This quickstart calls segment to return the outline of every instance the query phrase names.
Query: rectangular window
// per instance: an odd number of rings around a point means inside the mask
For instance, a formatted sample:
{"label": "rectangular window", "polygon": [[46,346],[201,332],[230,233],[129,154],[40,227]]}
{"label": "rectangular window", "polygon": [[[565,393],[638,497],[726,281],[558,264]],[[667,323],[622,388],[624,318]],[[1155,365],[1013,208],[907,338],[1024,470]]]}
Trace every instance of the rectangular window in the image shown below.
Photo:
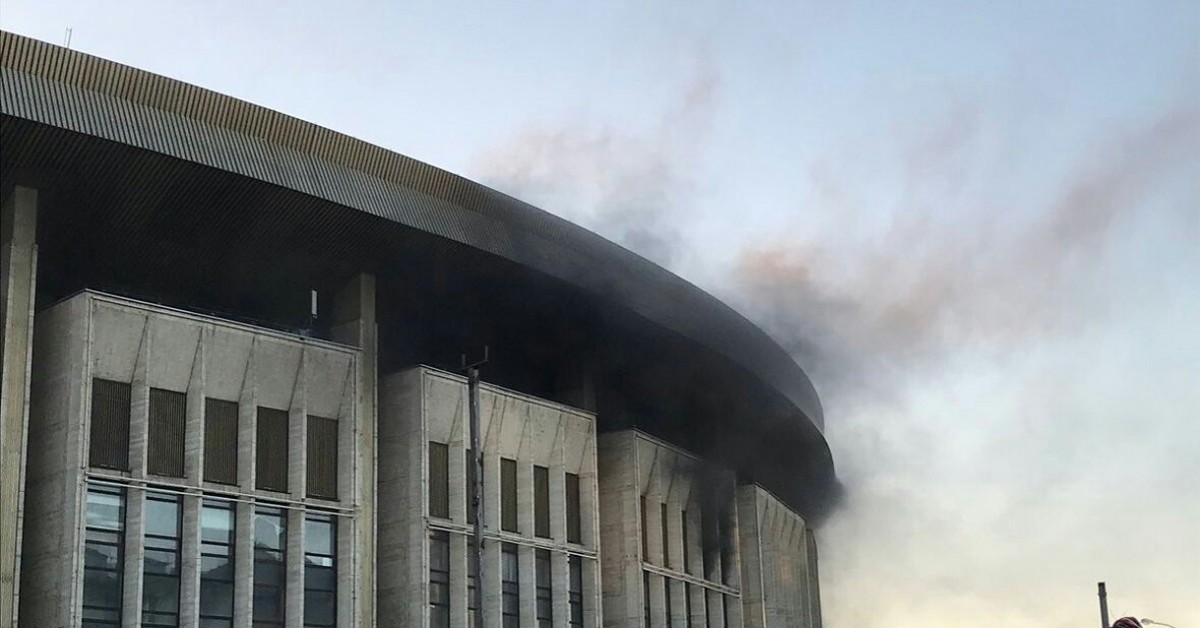
{"label": "rectangular window", "polygon": [[98,628],[104,626],[120,626],[123,594],[125,492],[120,488],[90,484],[87,489],[86,508],[84,574],[82,612],[82,627],[87,628]]}
{"label": "rectangular window", "polygon": [[472,450],[468,449],[465,452],[465,488],[466,514],[467,522],[471,524],[475,522],[474,495],[476,480],[476,468]]}
{"label": "rectangular window", "polygon": [[503,543],[501,549],[502,591],[502,628],[518,628],[520,623],[519,571],[517,545],[509,543]]}
{"label": "rectangular window", "polygon": [[131,402],[131,385],[126,383],[96,378],[92,382],[91,426],[89,448],[89,466],[129,471],[129,445]]}
{"label": "rectangular window", "polygon": [[650,572],[643,570],[643,579],[644,627],[649,628],[652,626],[651,619],[651,604],[650,581]]}
{"label": "rectangular window", "polygon": [[535,559],[536,581],[536,610],[537,628],[553,628],[553,612],[551,566],[551,553],[547,550],[537,549]]}
{"label": "rectangular window", "polygon": [[238,433],[238,403],[208,398],[205,401],[204,441],[204,480],[229,485],[237,485]]}
{"label": "rectangular window", "polygon": [[234,557],[234,544],[236,525],[234,502],[220,500],[204,500],[201,512],[200,598],[199,603],[200,625],[204,628],[232,628],[233,624],[235,568]]}
{"label": "rectangular window", "polygon": [[283,509],[271,507],[258,507],[255,514],[254,531],[253,607],[252,612],[254,627],[282,627],[285,621],[286,587],[286,519]]}
{"label": "rectangular window", "polygon": [[151,388],[149,398],[149,413],[147,463],[147,471],[152,474],[180,478],[184,476],[184,452],[186,417],[186,393]]}
{"label": "rectangular window", "polygon": [[692,589],[691,585],[685,582],[683,585],[683,590],[685,606],[685,624],[687,628],[692,628],[693,624],[692,611]]}
{"label": "rectangular window", "polygon": [[501,526],[503,531],[519,532],[517,508],[517,464],[515,460],[502,458],[500,467],[501,499]]}
{"label": "rectangular window", "polygon": [[468,554],[467,558],[468,610],[467,624],[469,628],[473,628],[476,624],[475,620],[476,598],[476,567],[474,559],[476,547],[474,538],[468,538],[468,543],[467,548]]}
{"label": "rectangular window", "polygon": [[642,561],[649,563],[650,559],[648,548],[648,524],[646,506],[646,497],[641,495],[639,503],[640,529],[641,535],[641,543]]}
{"label": "rectangular window", "polygon": [[546,538],[551,537],[550,524],[549,475],[549,469],[541,466],[533,466],[534,500],[534,512],[535,536]]}
{"label": "rectangular window", "polygon": [[181,518],[180,498],[176,495],[148,492],[145,499],[144,514],[145,527],[144,542],[142,620],[142,627],[174,627],[179,625],[181,538],[180,522]]}
{"label": "rectangular window", "polygon": [[569,611],[569,625],[583,627],[583,598],[582,557],[571,555],[569,559],[569,593],[568,597]]}
{"label": "rectangular window", "polygon": [[450,628],[450,566],[449,533],[442,531],[432,531],[429,536],[430,552],[429,574],[430,582],[429,592],[430,614],[430,628]]}
{"label": "rectangular window", "polygon": [[567,531],[567,541],[573,543],[581,543],[581,510],[580,487],[580,475],[568,473],[565,476],[565,502]]}
{"label": "rectangular window", "polygon": [[288,453],[289,415],[288,411],[260,407],[257,411],[256,476],[256,488],[281,492],[288,492]]}
{"label": "rectangular window", "polygon": [[449,458],[448,445],[431,441],[428,444],[428,484],[429,516],[449,519]]}
{"label": "rectangular window", "polygon": [[[691,573],[690,556],[689,548],[691,540],[688,534],[688,514],[686,510],[681,513],[681,534],[683,543],[682,546],[682,562],[683,560],[682,570],[686,573]],[[687,597],[690,601],[690,596]]]}
{"label": "rectangular window", "polygon": [[670,553],[669,530],[668,507],[666,503],[660,504],[661,539],[663,558],[663,566],[667,568],[671,567]]}
{"label": "rectangular window", "polygon": [[337,499],[338,433],[338,422],[333,419],[309,415],[307,419],[306,478],[308,496],[333,500]]}
{"label": "rectangular window", "polygon": [[672,582],[670,578],[662,578],[664,586],[664,602],[666,618],[666,626],[670,628],[673,624],[672,603]]}
{"label": "rectangular window", "polygon": [[304,627],[331,628],[336,626],[337,595],[336,550],[336,520],[332,515],[315,513],[309,513],[305,519]]}

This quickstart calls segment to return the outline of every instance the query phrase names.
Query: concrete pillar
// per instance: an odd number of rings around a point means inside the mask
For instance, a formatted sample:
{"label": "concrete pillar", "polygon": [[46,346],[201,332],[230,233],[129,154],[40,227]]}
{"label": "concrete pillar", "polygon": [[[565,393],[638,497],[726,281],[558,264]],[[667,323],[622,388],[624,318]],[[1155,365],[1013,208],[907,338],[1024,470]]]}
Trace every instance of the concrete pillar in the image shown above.
{"label": "concrete pillar", "polygon": [[307,439],[306,366],[306,352],[302,349],[295,376],[289,409],[288,432],[288,493],[293,500],[302,501],[306,498],[307,457]]}
{"label": "concrete pillar", "polygon": [[204,447],[205,373],[207,342],[208,335],[202,331],[198,337],[197,346],[187,389],[184,459],[184,470],[185,480],[188,485],[197,488],[203,486]]}
{"label": "concrete pillar", "polygon": [[24,493],[25,463],[29,410],[29,396],[37,259],[36,231],[37,213],[37,190],[16,185],[0,203],[0,332],[0,626],[16,626]]}
{"label": "concrete pillar", "polygon": [[253,573],[254,565],[254,506],[247,502],[236,502],[235,507],[235,521],[234,554],[235,574],[239,575],[234,582],[234,628],[250,628],[252,619],[253,581],[249,575]]}
{"label": "concrete pillar", "polygon": [[[535,548],[523,544],[518,546],[519,586],[519,600],[520,626],[536,626],[536,581]],[[524,467],[529,465],[520,465]]]}
{"label": "concrete pillar", "polygon": [[129,455],[130,474],[132,478],[144,480],[147,476],[148,440],[149,422],[149,403],[150,389],[148,375],[152,338],[148,315],[143,324],[143,329],[131,386],[131,403]]}
{"label": "concrete pillar", "polygon": [[180,628],[195,628],[199,625],[200,565],[201,496],[185,495],[182,499],[182,518],[180,604]]}
{"label": "concrete pillar", "polygon": [[[332,333],[334,341],[358,347],[361,351],[357,364],[357,446],[353,462],[352,485],[342,500],[358,498],[357,539],[357,557],[376,557],[376,486],[377,456],[376,429],[377,425],[378,341],[375,276],[368,274],[359,274],[335,298]],[[362,628],[370,628],[376,626],[376,560],[358,560],[357,565],[357,625]]]}
{"label": "concrete pillar", "polygon": [[142,598],[143,594],[143,565],[145,554],[144,538],[145,520],[145,489],[131,487],[126,492],[126,507],[124,559],[122,609],[122,628],[139,628],[141,623]]}
{"label": "concrete pillar", "polygon": [[302,628],[304,608],[304,579],[305,575],[304,556],[305,538],[304,511],[290,508],[285,510],[286,524],[286,564],[285,569],[286,579],[285,598],[286,602],[285,615],[285,628]]}

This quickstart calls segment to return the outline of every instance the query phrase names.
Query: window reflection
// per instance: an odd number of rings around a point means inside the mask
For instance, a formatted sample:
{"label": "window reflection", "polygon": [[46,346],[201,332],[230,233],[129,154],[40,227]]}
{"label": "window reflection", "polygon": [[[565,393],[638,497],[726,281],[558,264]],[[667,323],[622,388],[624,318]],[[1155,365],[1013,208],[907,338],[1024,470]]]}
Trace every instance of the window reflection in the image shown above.
{"label": "window reflection", "polygon": [[307,514],[305,521],[305,588],[304,625],[312,627],[333,627],[336,623],[336,564],[335,557],[336,535],[336,521],[332,515],[322,514]]}
{"label": "window reflection", "polygon": [[124,489],[94,484],[88,486],[86,498],[85,559],[82,611],[82,627],[87,628],[117,626],[121,624],[121,606],[123,590],[124,513],[125,495]]}
{"label": "window reflection", "polygon": [[285,568],[286,520],[282,509],[269,507],[259,507],[255,512],[254,527],[253,621],[255,627],[283,626],[285,607]]}
{"label": "window reflection", "polygon": [[233,502],[221,500],[205,500],[201,511],[200,622],[201,628],[233,628],[235,510]]}

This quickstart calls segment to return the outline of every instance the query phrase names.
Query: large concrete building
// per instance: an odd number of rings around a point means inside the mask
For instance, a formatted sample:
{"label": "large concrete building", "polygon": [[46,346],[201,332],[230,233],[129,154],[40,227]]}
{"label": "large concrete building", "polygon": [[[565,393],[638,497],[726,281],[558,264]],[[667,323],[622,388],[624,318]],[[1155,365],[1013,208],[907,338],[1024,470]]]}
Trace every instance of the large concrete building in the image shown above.
{"label": "large concrete building", "polygon": [[[724,304],[652,263],[566,221],[455,175],[303,121],[171,79],[12,34],[0,33],[0,609],[0,627],[472,626],[477,589],[487,627],[820,627],[815,525],[829,507],[837,485],[818,398],[803,370],[774,341]],[[480,394],[482,477],[476,479],[468,430],[468,387],[460,360],[489,347]],[[470,497],[481,478],[484,508],[478,537]],[[469,558],[481,542],[480,572]]]}

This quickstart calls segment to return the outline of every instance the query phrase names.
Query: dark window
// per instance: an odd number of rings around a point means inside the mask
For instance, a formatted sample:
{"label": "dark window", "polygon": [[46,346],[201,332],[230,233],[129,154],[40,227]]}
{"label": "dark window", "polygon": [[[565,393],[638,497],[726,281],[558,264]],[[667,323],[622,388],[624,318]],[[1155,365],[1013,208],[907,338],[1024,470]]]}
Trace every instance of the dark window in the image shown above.
{"label": "dark window", "polygon": [[501,499],[501,526],[503,531],[519,532],[517,508],[517,464],[515,460],[502,458],[500,467]]}
{"label": "dark window", "polygon": [[518,628],[520,624],[519,572],[517,546],[510,543],[504,543],[501,548],[502,594],[502,628]]}
{"label": "dark window", "polygon": [[472,628],[476,625],[475,618],[476,601],[475,597],[476,593],[476,567],[474,559],[476,547],[474,538],[469,538],[467,547],[468,554],[467,558],[468,590],[468,614],[467,623],[468,627]]}
{"label": "dark window", "polygon": [[178,496],[152,492],[147,492],[144,509],[145,533],[145,546],[143,568],[142,627],[174,627],[179,625],[180,579],[181,550],[180,545],[180,500]]}
{"label": "dark window", "polygon": [[650,581],[650,575],[648,571],[643,570],[643,586],[644,618],[644,627],[649,628],[652,626],[651,619],[651,604]]}
{"label": "dark window", "polygon": [[286,520],[284,512],[280,508],[260,507],[255,512],[254,533],[253,616],[254,627],[280,626],[284,626],[286,596]]}
{"label": "dark window", "polygon": [[538,628],[552,628],[553,611],[551,567],[551,553],[547,550],[538,549],[535,558],[536,580],[536,616]]}
{"label": "dark window", "polygon": [[475,522],[474,495],[476,480],[476,468],[472,450],[468,449],[465,453],[465,500],[467,517],[467,522],[472,524]]}
{"label": "dark window", "polygon": [[549,479],[549,469],[541,466],[533,466],[535,536],[546,538],[551,537],[550,524]]}
{"label": "dark window", "polygon": [[573,543],[581,543],[581,511],[580,488],[580,478],[578,474],[566,473],[565,478],[565,501],[567,532],[567,541]]}
{"label": "dark window", "polygon": [[92,398],[89,452],[89,466],[129,471],[129,439],[131,404],[131,384],[96,378],[92,383]]}
{"label": "dark window", "polygon": [[257,414],[256,480],[256,488],[284,492],[288,491],[288,435],[289,416],[288,411],[259,407]]}
{"label": "dark window", "polygon": [[450,566],[449,533],[442,531],[432,531],[429,536],[430,554],[430,586],[429,591],[430,599],[430,628],[450,628],[450,584],[449,580]]}
{"label": "dark window", "polygon": [[[682,546],[682,562],[683,560],[682,571],[691,574],[690,555],[689,547],[691,542],[688,532],[688,514],[686,510],[681,513],[681,534],[683,543]],[[687,597],[690,601],[690,596]]]}
{"label": "dark window", "polygon": [[152,474],[174,477],[184,477],[184,451],[186,420],[186,393],[150,388],[149,410],[147,471]]}
{"label": "dark window", "polygon": [[583,607],[582,562],[581,556],[569,556],[569,593],[568,597],[569,609],[569,626],[583,626]]}
{"label": "dark window", "polygon": [[235,568],[234,557],[234,543],[236,527],[235,510],[233,502],[221,500],[204,500],[201,516],[200,596],[199,608],[200,624],[205,628],[232,628],[233,624]]}
{"label": "dark window", "polygon": [[641,539],[641,544],[642,560],[646,562],[650,562],[650,558],[648,548],[648,529],[646,505],[646,497],[641,495],[639,503],[639,508]]}
{"label": "dark window", "polygon": [[331,628],[336,626],[336,583],[337,579],[336,566],[336,521],[332,515],[311,513],[306,516],[305,522],[304,625],[308,627]]}
{"label": "dark window", "polygon": [[82,627],[120,626],[123,594],[125,493],[123,489],[89,484],[86,499],[85,550],[82,615]]}
{"label": "dark window", "polygon": [[449,518],[449,458],[448,445],[431,441],[428,444],[428,483],[429,515],[433,517]]}
{"label": "dark window", "polygon": [[661,536],[661,541],[663,556],[663,566],[669,568],[671,567],[670,553],[669,530],[668,507],[666,503],[661,503],[660,508]]}
{"label": "dark window", "polygon": [[238,403],[209,398],[205,402],[204,451],[204,480],[212,482],[233,485],[237,484],[238,427]]}
{"label": "dark window", "polygon": [[672,581],[666,577],[662,578],[664,586],[664,602],[666,618],[665,626],[671,627],[673,623],[672,606]]}
{"label": "dark window", "polygon": [[338,433],[338,421],[331,419],[309,415],[307,419],[307,451],[306,460],[307,494],[311,497],[330,499],[337,499]]}
{"label": "dark window", "polygon": [[685,608],[685,624],[687,628],[691,628],[693,625],[692,610],[692,596],[691,585],[685,582],[682,587],[684,596]]}

